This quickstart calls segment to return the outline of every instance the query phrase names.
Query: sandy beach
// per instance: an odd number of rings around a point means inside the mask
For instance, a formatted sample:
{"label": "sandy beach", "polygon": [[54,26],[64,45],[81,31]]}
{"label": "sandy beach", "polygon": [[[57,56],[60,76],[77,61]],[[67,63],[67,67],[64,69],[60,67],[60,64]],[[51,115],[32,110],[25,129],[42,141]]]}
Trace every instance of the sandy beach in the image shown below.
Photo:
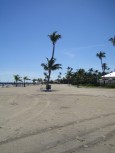
{"label": "sandy beach", "polygon": [[58,84],[56,85],[52,85],[52,92],[45,92],[41,90],[46,87],[37,86],[17,87],[0,87],[0,153],[115,153],[115,89],[91,88],[77,88],[72,86],[66,85],[62,85]]}

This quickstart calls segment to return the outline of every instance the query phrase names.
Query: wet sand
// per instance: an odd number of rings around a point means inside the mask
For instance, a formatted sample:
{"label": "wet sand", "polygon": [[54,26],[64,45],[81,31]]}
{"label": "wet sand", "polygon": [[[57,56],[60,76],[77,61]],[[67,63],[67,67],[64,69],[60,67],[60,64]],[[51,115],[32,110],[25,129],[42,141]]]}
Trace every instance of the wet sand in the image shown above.
{"label": "wet sand", "polygon": [[4,88],[0,87],[0,153],[98,153],[115,153],[115,89],[89,88],[77,88],[72,86],[64,85],[52,85],[52,92],[46,92],[42,91],[45,87],[38,86],[18,87],[10,87]]}

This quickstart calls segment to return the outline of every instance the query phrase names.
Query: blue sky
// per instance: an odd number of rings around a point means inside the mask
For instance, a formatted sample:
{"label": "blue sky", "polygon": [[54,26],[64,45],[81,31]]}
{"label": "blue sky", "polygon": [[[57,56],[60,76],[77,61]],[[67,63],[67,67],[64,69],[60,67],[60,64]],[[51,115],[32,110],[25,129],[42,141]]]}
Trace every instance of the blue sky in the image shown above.
{"label": "blue sky", "polygon": [[40,64],[46,62],[46,57],[50,57],[52,52],[52,44],[47,35],[55,31],[62,35],[62,38],[56,43],[55,58],[57,59],[57,63],[62,63],[63,69],[52,73],[52,78],[56,78],[58,73],[60,72],[64,75],[68,66],[72,67],[76,72],[76,69],[83,68],[87,70],[90,68],[101,70],[100,64],[100,60],[96,57],[96,53],[102,51],[106,53],[106,57],[103,61],[109,66],[112,72],[115,68],[115,47],[107,40],[115,35],[115,0],[0,0],[0,65],[0,81],[13,81],[13,75],[18,74],[23,77],[23,76],[27,76],[31,78],[36,78],[43,77],[44,71]]}

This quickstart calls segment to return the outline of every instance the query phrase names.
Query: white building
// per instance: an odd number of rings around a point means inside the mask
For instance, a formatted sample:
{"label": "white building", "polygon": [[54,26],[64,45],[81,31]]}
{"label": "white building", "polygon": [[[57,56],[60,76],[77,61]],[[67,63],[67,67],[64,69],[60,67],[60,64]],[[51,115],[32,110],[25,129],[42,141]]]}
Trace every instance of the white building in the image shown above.
{"label": "white building", "polygon": [[115,83],[115,72],[112,72],[103,76],[102,77],[102,81],[105,80],[105,83]]}

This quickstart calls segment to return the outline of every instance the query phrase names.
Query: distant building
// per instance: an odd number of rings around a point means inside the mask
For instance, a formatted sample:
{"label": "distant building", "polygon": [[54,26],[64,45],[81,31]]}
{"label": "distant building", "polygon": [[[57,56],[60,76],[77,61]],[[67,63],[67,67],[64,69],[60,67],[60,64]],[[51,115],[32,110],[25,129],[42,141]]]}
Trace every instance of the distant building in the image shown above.
{"label": "distant building", "polygon": [[112,72],[108,74],[102,76],[102,79],[100,79],[100,83],[102,83],[105,79],[105,83],[115,83],[115,72]]}

